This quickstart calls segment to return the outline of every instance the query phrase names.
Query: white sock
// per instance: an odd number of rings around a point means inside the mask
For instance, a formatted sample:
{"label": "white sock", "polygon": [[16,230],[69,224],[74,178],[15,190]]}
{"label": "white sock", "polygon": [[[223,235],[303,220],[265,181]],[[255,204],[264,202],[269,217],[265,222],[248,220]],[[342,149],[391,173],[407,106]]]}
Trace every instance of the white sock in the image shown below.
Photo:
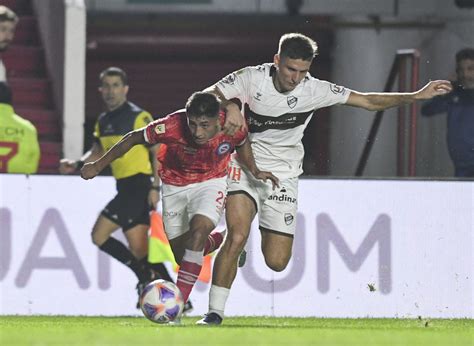
{"label": "white sock", "polygon": [[223,319],[224,316],[225,305],[230,292],[230,289],[213,285],[212,284],[209,294],[209,313],[213,312],[217,314]]}
{"label": "white sock", "polygon": [[185,261],[202,265],[203,261],[203,250],[201,251],[195,251],[187,249],[186,248],[182,260]]}

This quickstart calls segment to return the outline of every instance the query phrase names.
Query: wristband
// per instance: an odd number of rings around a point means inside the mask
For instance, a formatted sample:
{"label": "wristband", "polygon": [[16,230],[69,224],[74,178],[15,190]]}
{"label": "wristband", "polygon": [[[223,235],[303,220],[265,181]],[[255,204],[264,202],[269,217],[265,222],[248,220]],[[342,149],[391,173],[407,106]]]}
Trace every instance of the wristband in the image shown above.
{"label": "wristband", "polygon": [[159,192],[160,192],[161,189],[160,186],[156,186],[152,185],[150,188],[150,190],[155,190]]}

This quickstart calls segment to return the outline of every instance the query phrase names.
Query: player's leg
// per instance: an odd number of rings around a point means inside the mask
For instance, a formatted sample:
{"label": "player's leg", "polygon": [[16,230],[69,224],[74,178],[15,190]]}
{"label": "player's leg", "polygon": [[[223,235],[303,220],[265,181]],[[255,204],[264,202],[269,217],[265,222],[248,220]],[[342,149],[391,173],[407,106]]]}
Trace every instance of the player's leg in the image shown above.
{"label": "player's leg", "polygon": [[287,266],[292,254],[293,236],[288,234],[274,232],[270,230],[264,228],[260,228],[262,237],[261,246],[263,255],[264,255],[265,262],[269,268],[277,272],[283,271]]}
{"label": "player's leg", "polygon": [[184,251],[177,279],[177,285],[183,296],[184,301],[187,302],[190,294],[198,278],[201,271],[204,257],[204,248],[209,235],[215,226],[214,222],[206,216],[197,214],[192,217],[190,224],[189,237],[186,239]]}
{"label": "player's leg", "polygon": [[209,295],[209,313],[202,319],[196,323],[206,325],[213,324],[220,324],[224,316],[225,306],[233,282],[236,276],[238,259],[247,241],[250,231],[252,221],[256,214],[256,206],[254,201],[246,194],[241,193],[237,194],[232,194],[227,197],[226,213],[227,235],[214,263],[212,284]]}
{"label": "player's leg", "polygon": [[120,241],[112,237],[111,234],[117,230],[120,226],[103,215],[100,215],[95,224],[92,231],[92,242],[99,247],[99,249],[105,252],[117,260],[130,268],[135,274],[139,280],[147,280],[148,274],[144,271],[143,266],[127,247]]}
{"label": "player's leg", "polygon": [[126,238],[129,245],[130,250],[135,257],[139,259],[145,258],[148,253],[148,235],[149,225],[140,224],[132,227],[124,232]]}
{"label": "player's leg", "polygon": [[238,258],[246,243],[250,232],[251,223],[256,213],[255,203],[245,194],[233,194],[228,196],[227,201],[226,212],[227,236],[215,260],[213,275],[213,284],[221,287],[230,288],[236,276]]}
{"label": "player's leg", "polygon": [[190,235],[188,231],[186,233],[172,239],[169,239],[170,246],[172,250],[175,260],[178,265],[180,265],[185,251],[186,246],[186,242]]}
{"label": "player's leg", "polygon": [[[186,233],[176,238],[169,240],[176,262],[180,264],[184,255],[186,245],[193,234],[190,232],[186,232]],[[218,231],[214,231],[208,234],[204,247],[203,256],[207,255],[218,249],[221,245],[225,237],[226,230],[220,232]]]}
{"label": "player's leg", "polygon": [[126,237],[131,251],[140,262],[148,274],[148,279],[139,283],[143,284],[155,279],[160,278],[171,281],[171,277],[163,263],[156,263],[152,264],[148,262],[148,231],[150,227],[150,208],[148,200],[151,185],[149,175],[138,174],[137,175],[120,180],[119,189],[119,193],[116,198],[117,202],[116,208],[118,219]]}
{"label": "player's leg", "polygon": [[261,207],[259,214],[259,224],[262,237],[261,246],[265,261],[268,267],[273,270],[279,272],[286,268],[292,255],[293,240],[296,228],[297,203],[298,187],[298,178],[291,178],[281,181],[279,188],[272,192]]}
{"label": "player's leg", "polygon": [[185,248],[177,280],[177,285],[180,289],[183,295],[184,300],[187,301],[201,270],[204,257],[204,251],[206,244],[209,240],[209,236],[218,223],[223,213],[227,186],[226,177],[222,177],[195,184],[188,192],[187,199],[188,197],[187,211],[189,220],[189,236],[186,240],[185,244]]}

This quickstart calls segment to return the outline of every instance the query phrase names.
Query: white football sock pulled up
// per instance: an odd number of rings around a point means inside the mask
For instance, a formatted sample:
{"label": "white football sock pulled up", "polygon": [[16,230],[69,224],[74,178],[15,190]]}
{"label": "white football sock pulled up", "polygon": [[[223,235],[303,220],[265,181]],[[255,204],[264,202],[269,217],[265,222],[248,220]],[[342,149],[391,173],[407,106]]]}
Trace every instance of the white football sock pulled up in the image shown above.
{"label": "white football sock pulled up", "polygon": [[213,312],[217,314],[223,319],[224,316],[225,305],[229,295],[230,289],[213,285],[211,287],[209,294],[209,313]]}

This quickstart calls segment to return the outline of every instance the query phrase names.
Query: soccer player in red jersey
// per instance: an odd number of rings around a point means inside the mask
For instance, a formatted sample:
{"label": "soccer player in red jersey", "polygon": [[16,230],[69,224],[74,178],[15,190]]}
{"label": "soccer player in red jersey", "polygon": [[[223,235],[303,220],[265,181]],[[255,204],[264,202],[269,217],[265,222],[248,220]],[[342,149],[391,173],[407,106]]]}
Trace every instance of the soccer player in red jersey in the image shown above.
{"label": "soccer player in red jersey", "polygon": [[228,163],[232,152],[236,149],[239,162],[247,168],[255,178],[265,181],[270,180],[274,186],[278,186],[278,179],[269,172],[260,171],[256,165],[247,136],[247,129],[240,130],[232,136],[222,133],[225,115],[219,111],[220,103],[214,94],[203,92],[195,92],[188,100],[185,110],[181,110],[153,122],[144,128],[130,132],[99,159],[93,162],[85,164],[81,171],[81,176],[85,179],[91,179],[113,161],[127,152],[135,145],[144,144],[152,145],[161,143],[166,145],[166,153],[159,156],[160,164],[159,172],[163,184],[162,189],[163,219],[167,235],[176,260],[181,265],[178,274],[177,285],[181,291],[186,302],[202,268],[203,257],[217,248],[222,242],[222,234],[212,232],[222,215],[226,199]]}

